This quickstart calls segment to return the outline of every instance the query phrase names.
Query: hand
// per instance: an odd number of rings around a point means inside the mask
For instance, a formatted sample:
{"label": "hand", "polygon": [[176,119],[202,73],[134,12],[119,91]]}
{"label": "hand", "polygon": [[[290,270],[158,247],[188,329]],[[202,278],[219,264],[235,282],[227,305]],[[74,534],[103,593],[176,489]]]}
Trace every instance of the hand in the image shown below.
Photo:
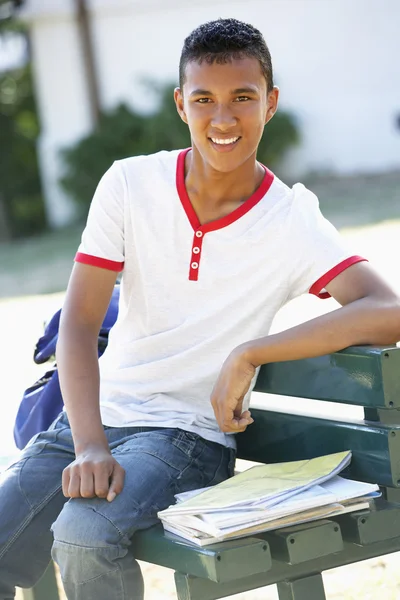
{"label": "hand", "polygon": [[62,477],[62,487],[64,496],[72,498],[92,498],[94,497],[105,498],[110,502],[122,491],[124,483],[125,471],[122,466],[118,463],[106,448],[97,446],[86,449],[77,455],[76,460],[71,463],[68,467],[64,469]]}
{"label": "hand", "polygon": [[211,396],[211,403],[220,429],[224,432],[241,432],[245,430],[249,424],[254,423],[249,410],[242,412],[242,406],[244,398],[250,386],[252,380],[255,374],[256,368],[246,357],[244,352],[239,347],[233,351],[223,365]]}

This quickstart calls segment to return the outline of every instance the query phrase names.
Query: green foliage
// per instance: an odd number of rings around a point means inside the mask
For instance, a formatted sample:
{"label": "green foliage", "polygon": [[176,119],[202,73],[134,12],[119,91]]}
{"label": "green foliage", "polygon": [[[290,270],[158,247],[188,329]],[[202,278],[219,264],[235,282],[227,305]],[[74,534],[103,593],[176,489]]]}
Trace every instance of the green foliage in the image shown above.
{"label": "green foliage", "polygon": [[39,127],[32,86],[30,67],[26,66],[17,70],[4,73],[0,75],[0,198],[13,238],[38,232],[45,228],[46,223],[36,151],[36,140],[39,133]]}
{"label": "green foliage", "polygon": [[125,104],[121,104],[110,112],[101,115],[97,128],[88,136],[83,139],[76,145],[62,152],[66,167],[66,172],[60,183],[82,209],[82,213],[86,213],[95,189],[101,177],[114,161],[129,156],[154,153],[162,149],[170,150],[191,145],[187,127],[178,117],[173,101],[167,101],[167,96],[172,98],[170,89],[161,91],[159,99],[160,103],[158,111],[151,115],[141,115],[129,109]]}
{"label": "green foliage", "polygon": [[11,33],[26,33],[26,25],[21,21],[16,18],[15,9],[19,8],[23,3],[24,0],[0,0],[0,35]]}
{"label": "green foliage", "polygon": [[[177,113],[173,99],[173,86],[158,86],[152,85],[158,99],[158,110],[150,115],[139,114],[122,104],[110,112],[103,114],[95,131],[70,148],[63,150],[62,154],[65,162],[65,176],[60,180],[63,187],[75,201],[83,214],[87,214],[87,209],[99,180],[114,160],[136,155],[149,154],[162,150],[170,150],[188,147],[190,143],[190,137],[187,125],[182,122]],[[277,114],[267,126],[259,148],[258,159],[272,168],[278,164],[289,147],[298,141],[298,134],[293,118],[289,114],[282,112]]]}
{"label": "green foliage", "polygon": [[272,119],[266,126],[258,150],[257,157],[260,162],[272,169],[278,167],[287,151],[291,147],[299,143],[300,137],[294,117],[288,112],[278,110]]}

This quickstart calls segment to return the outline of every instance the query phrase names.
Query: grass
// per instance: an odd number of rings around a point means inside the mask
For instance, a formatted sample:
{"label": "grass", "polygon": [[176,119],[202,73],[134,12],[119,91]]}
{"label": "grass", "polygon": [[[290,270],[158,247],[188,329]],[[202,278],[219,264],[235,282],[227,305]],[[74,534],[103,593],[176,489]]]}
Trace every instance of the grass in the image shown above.
{"label": "grass", "polygon": [[17,240],[10,243],[0,244],[0,297],[13,297],[27,295],[51,293],[65,290],[72,266],[75,253],[78,247],[83,225],[47,233],[21,241]]}
{"label": "grass", "polygon": [[329,219],[339,228],[364,226],[400,218],[400,172],[393,172],[380,175],[351,176],[338,178],[334,177],[310,177],[304,182],[320,199],[321,208],[325,215]]}

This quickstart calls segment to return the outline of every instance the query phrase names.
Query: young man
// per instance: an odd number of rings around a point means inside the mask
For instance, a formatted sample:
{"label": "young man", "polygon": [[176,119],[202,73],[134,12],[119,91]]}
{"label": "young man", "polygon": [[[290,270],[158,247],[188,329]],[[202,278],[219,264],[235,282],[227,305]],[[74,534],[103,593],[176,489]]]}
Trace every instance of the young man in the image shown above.
{"label": "young man", "polygon": [[[316,197],[299,183],[290,189],[256,160],[257,147],[265,126],[277,110],[278,90],[274,87],[270,55],[262,35],[253,27],[229,18],[202,25],[185,40],[180,67],[180,88],[174,93],[178,112],[191,131],[192,149],[117,161],[102,178],[95,195],[69,284],[63,312],[57,356],[66,411],[49,430],[32,441],[18,462],[4,474],[1,486],[0,599],[12,599],[15,585],[30,587],[42,573],[52,553],[60,568],[69,600],[142,599],[143,587],[140,571],[129,549],[134,532],[157,522],[156,512],[172,503],[176,492],[217,483],[233,473],[235,436],[252,423],[247,401],[257,367],[263,363],[321,355],[354,344],[388,344],[400,339],[400,301],[366,262],[348,252],[338,233],[320,214]],[[335,297],[343,308],[281,333],[268,336],[269,326],[278,309],[290,299],[307,292]],[[119,315],[98,368],[97,335],[119,271],[122,277]]]}

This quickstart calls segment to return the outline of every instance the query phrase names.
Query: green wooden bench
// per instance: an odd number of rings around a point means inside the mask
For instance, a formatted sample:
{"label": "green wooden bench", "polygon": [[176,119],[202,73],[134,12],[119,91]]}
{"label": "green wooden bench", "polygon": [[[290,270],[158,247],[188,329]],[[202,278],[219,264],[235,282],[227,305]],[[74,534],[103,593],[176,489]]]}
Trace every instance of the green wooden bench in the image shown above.
{"label": "green wooden bench", "polygon": [[[314,359],[273,364],[261,368],[255,391],[298,397],[298,414],[252,409],[255,422],[243,433],[237,436],[239,458],[262,462],[276,462],[302,459],[349,449],[353,452],[352,462],[346,472],[351,478],[380,484],[383,492],[374,509],[322,520],[268,533],[200,548],[163,533],[160,525],[135,535],[131,548],[137,559],[174,569],[178,600],[212,600],[272,584],[277,585],[280,600],[322,600],[326,598],[321,574],[325,570],[400,550],[400,348],[353,347],[334,354]],[[302,397],[364,407],[365,420],[353,421],[302,415]],[[46,574],[34,589],[26,591],[25,600],[58,600],[53,569],[51,565]]]}

